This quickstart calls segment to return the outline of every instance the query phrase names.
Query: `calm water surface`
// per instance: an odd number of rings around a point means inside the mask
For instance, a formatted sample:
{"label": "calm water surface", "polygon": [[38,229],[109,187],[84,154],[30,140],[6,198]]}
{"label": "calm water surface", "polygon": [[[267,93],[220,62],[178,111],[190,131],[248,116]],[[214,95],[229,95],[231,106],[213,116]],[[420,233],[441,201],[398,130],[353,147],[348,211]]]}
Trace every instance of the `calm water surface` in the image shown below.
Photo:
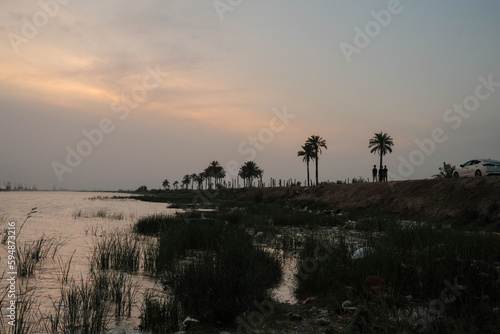
{"label": "calm water surface", "polygon": [[[18,246],[27,241],[37,240],[43,235],[67,241],[56,254],[55,260],[49,258],[44,261],[40,270],[35,273],[35,277],[30,278],[30,285],[36,287],[36,291],[42,312],[52,307],[51,297],[55,301],[60,298],[60,274],[61,263],[66,263],[74,253],[69,276],[74,278],[78,282],[81,278],[85,278],[89,270],[89,261],[88,257],[92,250],[93,239],[98,238],[103,231],[112,231],[118,229],[129,229],[140,217],[156,213],[173,213],[179,210],[166,208],[166,203],[154,203],[125,199],[111,199],[114,196],[128,196],[128,194],[76,192],[0,192],[0,228],[2,232],[7,226],[7,222],[15,222],[18,229],[32,208],[37,207],[37,211],[26,223],[20,232],[17,241]],[[114,319],[110,323],[109,328],[111,333],[137,333],[135,329],[140,323],[139,314],[140,300],[136,301],[137,306],[130,318]],[[142,285],[142,289],[153,288],[161,288],[153,280],[146,276],[138,275],[133,277]],[[105,210],[108,216],[115,214],[123,215],[123,219],[98,218],[87,218],[83,216],[91,216],[99,210]],[[0,269],[2,273],[6,268],[7,246],[1,244],[0,251]],[[0,287],[1,289],[8,285],[4,278]],[[98,196],[106,196],[110,199],[92,199]],[[140,299],[143,293],[139,293],[136,298]],[[5,310],[1,310],[4,318]],[[81,212],[80,217],[74,217]]]}

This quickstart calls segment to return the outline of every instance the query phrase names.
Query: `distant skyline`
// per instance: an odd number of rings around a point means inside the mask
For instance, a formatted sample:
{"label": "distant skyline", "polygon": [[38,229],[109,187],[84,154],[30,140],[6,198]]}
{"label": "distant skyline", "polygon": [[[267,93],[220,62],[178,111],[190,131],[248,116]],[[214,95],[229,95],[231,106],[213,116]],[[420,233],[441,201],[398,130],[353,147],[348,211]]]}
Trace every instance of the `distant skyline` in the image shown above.
{"label": "distant skyline", "polygon": [[3,0],[0,4],[0,171],[0,185],[7,181],[45,189],[108,190],[147,188],[161,188],[164,179],[180,182],[185,174],[199,173],[215,159],[226,169],[228,181],[245,161],[254,160],[263,171],[266,184],[270,178],[306,180],[306,165],[297,153],[310,135],[322,136],[328,146],[319,159],[319,182],[371,177],[371,169],[380,159],[368,149],[369,138],[382,131],[394,139],[393,153],[384,157],[390,180],[430,178],[444,162],[457,165],[474,158],[500,159],[500,19],[499,1],[365,1],[265,2],[211,0],[191,2],[178,0],[112,1],[44,0],[30,1]]}

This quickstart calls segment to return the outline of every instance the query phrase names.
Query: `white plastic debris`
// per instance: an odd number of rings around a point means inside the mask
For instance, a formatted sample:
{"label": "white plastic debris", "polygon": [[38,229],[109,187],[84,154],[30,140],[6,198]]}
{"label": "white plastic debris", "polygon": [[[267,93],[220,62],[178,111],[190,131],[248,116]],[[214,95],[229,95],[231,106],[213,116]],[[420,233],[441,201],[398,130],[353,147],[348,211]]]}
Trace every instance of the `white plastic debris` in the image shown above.
{"label": "white plastic debris", "polygon": [[372,254],[375,250],[371,247],[364,247],[357,249],[354,253],[351,258],[354,260],[363,258],[370,254]]}
{"label": "white plastic debris", "polygon": [[200,322],[196,319],[192,318],[189,316],[187,316],[185,320],[182,322],[183,326],[187,328],[188,327],[192,324],[190,323],[198,323]]}
{"label": "white plastic debris", "polygon": [[354,311],[358,308],[353,306],[352,307],[352,302],[349,300],[347,300],[343,302],[341,306],[344,311]]}

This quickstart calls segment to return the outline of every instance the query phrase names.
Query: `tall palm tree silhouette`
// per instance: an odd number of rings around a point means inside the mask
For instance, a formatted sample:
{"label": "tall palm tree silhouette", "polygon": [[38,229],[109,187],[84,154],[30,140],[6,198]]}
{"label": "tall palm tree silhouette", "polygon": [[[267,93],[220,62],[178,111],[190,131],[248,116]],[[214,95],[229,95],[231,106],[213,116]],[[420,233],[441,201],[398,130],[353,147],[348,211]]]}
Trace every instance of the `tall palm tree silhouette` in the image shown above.
{"label": "tall palm tree silhouette", "polygon": [[220,165],[218,161],[212,161],[209,165],[204,171],[209,182],[209,184],[212,177],[215,181],[215,185],[219,184],[221,179],[225,177],[226,176],[226,172],[225,172],[223,167]]}
{"label": "tall palm tree silhouette", "polygon": [[[373,137],[369,140],[369,144],[368,148],[372,148],[370,152],[375,154],[378,152],[380,156],[380,162],[379,171],[382,169],[383,165],[382,166],[383,156],[388,153],[392,153],[392,146],[394,146],[393,139],[389,134],[380,132],[381,133],[375,133]],[[379,173],[379,181],[382,181],[382,175],[383,174]]]}
{"label": "tall palm tree silhouette", "polygon": [[204,172],[201,172],[197,174],[197,176],[196,180],[198,184],[198,189],[202,189],[203,187],[203,181],[204,181],[206,177]]}
{"label": "tall palm tree silhouette", "polygon": [[310,184],[310,180],[309,163],[310,161],[315,159],[315,153],[312,146],[308,145],[305,145],[301,147],[303,150],[298,152],[297,155],[299,156],[303,156],[303,161],[305,161],[307,165],[307,186],[311,185]]}
{"label": "tall palm tree silhouette", "polygon": [[312,135],[312,136],[308,138],[306,142],[306,146],[310,146],[312,149],[314,153],[314,157],[316,170],[316,185],[320,184],[319,183],[318,178],[318,166],[319,156],[322,152],[321,148],[323,148],[327,149],[326,142],[322,137],[316,135]]}
{"label": "tall palm tree silhouette", "polygon": [[197,176],[199,176],[195,173],[193,173],[190,175],[191,185],[191,189],[195,188],[194,187],[195,182],[197,182]]}
{"label": "tall palm tree silhouette", "polygon": [[183,177],[182,182],[182,183],[185,187],[185,189],[188,189],[188,187],[190,183],[191,180],[190,175],[187,174]]}
{"label": "tall palm tree silhouette", "polygon": [[263,170],[259,168],[257,164],[255,162],[251,161],[246,161],[240,168],[238,175],[244,179],[245,181],[245,185],[249,187],[252,187],[252,182],[253,178],[261,178],[263,173]]}

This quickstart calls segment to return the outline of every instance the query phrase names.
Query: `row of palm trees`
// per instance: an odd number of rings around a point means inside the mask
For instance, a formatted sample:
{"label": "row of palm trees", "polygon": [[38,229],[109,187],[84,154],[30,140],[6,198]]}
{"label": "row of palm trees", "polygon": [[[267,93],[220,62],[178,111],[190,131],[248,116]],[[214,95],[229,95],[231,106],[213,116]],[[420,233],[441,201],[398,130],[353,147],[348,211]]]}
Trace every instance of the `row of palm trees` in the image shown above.
{"label": "row of palm trees", "polygon": [[[187,190],[191,184],[191,189],[193,189],[196,183],[199,190],[204,188],[204,182],[206,188],[210,188],[213,186],[217,187],[223,185],[223,180],[226,176],[226,172],[218,161],[212,161],[201,173],[185,174],[180,184]],[[254,161],[246,161],[240,168],[238,175],[240,177],[244,180],[245,187],[252,187],[254,179],[260,179],[260,183],[262,184],[263,171]],[[162,184],[165,189],[170,189],[170,183],[168,179],[165,179]],[[173,184],[174,189],[178,189],[179,185],[179,181],[175,181]]]}
{"label": "row of palm trees", "polygon": [[[210,188],[214,185],[217,187],[221,185],[226,175],[225,171],[218,161],[212,161],[204,170],[203,172],[190,174],[186,174],[181,181],[182,185],[186,190],[190,184],[192,190],[196,182],[198,189],[203,189],[203,184],[205,181],[205,187]],[[308,137],[303,146],[301,151],[298,151],[297,156],[302,157],[307,166],[307,185],[310,186],[310,179],[309,162],[315,161],[315,184],[319,185],[318,167],[319,157],[322,153],[322,148],[327,149],[326,140],[316,134]],[[386,133],[381,132],[375,134],[369,141],[369,148],[371,153],[379,154],[380,158],[380,169],[382,169],[383,156],[388,153],[392,153],[393,140],[391,136]],[[259,179],[262,186],[263,171],[254,161],[246,161],[240,168],[238,174],[244,181],[244,187],[252,187],[254,179]],[[166,190],[170,188],[170,183],[167,179],[163,181],[163,186]],[[174,189],[178,189],[179,182],[175,181],[173,184]]]}
{"label": "row of palm trees", "polygon": [[316,185],[319,185],[318,178],[318,167],[319,155],[322,154],[322,148],[327,149],[326,142],[321,136],[313,135],[306,139],[306,143],[302,146],[302,150],[297,153],[298,156],[303,156],[303,161],[305,161],[307,165],[307,184],[309,187],[310,183],[309,163],[312,159],[316,164],[315,174],[316,178]]}

